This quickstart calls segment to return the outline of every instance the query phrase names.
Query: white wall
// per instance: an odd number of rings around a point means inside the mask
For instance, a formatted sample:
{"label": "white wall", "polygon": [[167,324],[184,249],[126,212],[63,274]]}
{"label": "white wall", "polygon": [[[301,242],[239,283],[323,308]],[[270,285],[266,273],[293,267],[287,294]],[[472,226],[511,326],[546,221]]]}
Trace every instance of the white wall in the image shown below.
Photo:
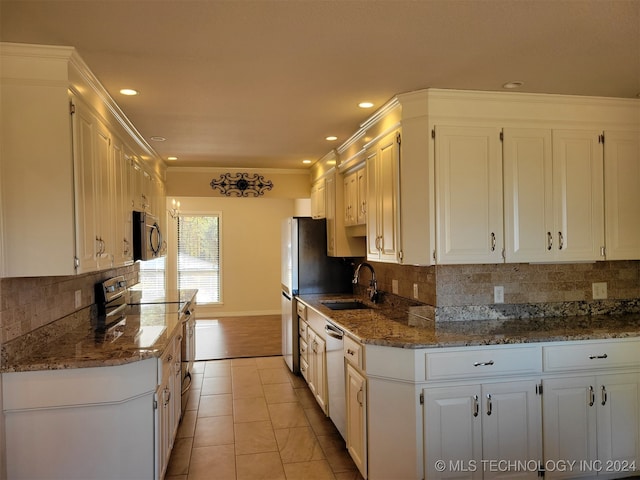
{"label": "white wall", "polygon": [[[278,198],[190,197],[170,197],[166,198],[169,207],[173,198],[181,202],[180,213],[187,214],[221,212],[222,242],[221,247],[223,284],[222,288],[223,304],[214,306],[198,305],[197,317],[272,314],[281,314],[280,298],[281,292],[280,272],[281,224],[284,219],[297,214],[299,210],[299,203],[294,199]],[[175,287],[176,269],[176,222],[169,218],[168,223],[168,238],[169,248],[167,257],[168,287]]]}

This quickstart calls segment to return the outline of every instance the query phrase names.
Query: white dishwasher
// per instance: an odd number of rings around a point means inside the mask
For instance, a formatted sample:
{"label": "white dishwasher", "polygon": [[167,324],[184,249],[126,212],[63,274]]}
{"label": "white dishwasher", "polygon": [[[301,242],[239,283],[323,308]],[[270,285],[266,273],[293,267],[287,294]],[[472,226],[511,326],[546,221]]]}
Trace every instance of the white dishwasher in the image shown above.
{"label": "white dishwasher", "polygon": [[344,364],[343,341],[344,332],[330,321],[326,321],[324,329],[326,345],[327,385],[328,390],[329,416],[344,439],[346,439],[346,408],[345,385],[345,369]]}

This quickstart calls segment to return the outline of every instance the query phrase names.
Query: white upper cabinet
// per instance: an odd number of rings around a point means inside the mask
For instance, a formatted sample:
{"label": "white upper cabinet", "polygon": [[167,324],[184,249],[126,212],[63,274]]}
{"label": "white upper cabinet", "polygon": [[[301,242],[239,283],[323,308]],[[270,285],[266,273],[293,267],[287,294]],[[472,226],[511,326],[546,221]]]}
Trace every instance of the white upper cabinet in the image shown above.
{"label": "white upper cabinet", "polygon": [[316,219],[325,218],[326,214],[326,194],[325,196],[326,181],[323,177],[312,184],[311,191],[311,216]]}
{"label": "white upper cabinet", "polygon": [[[124,181],[123,175],[129,178],[127,162],[123,161],[124,141],[128,142],[136,156],[145,158],[145,168],[159,179],[164,165],[142,138],[136,135],[133,127],[107,93],[73,48],[0,43],[0,94],[3,100],[0,105],[0,176],[2,196],[2,277],[64,276],[116,267],[132,262],[127,244],[130,240],[131,212],[136,206],[131,191],[133,183]],[[165,205],[158,198],[157,205]]]}
{"label": "white upper cabinet", "polygon": [[551,142],[551,131],[547,129],[522,129],[504,128],[504,200],[505,254],[507,262],[544,261],[550,259],[547,231],[553,231],[552,153]]}
{"label": "white upper cabinet", "polygon": [[567,261],[592,261],[604,259],[602,255],[604,245],[603,160],[599,132],[590,130],[514,129],[504,128],[504,170],[506,261],[512,262]]}
{"label": "white upper cabinet", "polygon": [[640,259],[640,133],[631,131],[610,131],[606,130],[604,136],[604,176],[606,248],[605,252],[607,260],[617,260]]}
{"label": "white upper cabinet", "polygon": [[603,182],[603,151],[599,143],[600,131],[555,130],[551,133],[553,137],[554,219],[554,230],[548,233],[553,240],[550,244],[554,260],[567,261],[603,260],[602,250],[604,246],[604,205]]}
{"label": "white upper cabinet", "polygon": [[438,263],[450,264],[457,263],[502,263],[503,235],[502,186],[502,160],[499,129],[492,127],[461,127],[435,126],[436,170],[436,211],[438,228],[436,258]]}
{"label": "white upper cabinet", "polygon": [[366,162],[367,174],[368,196],[367,204],[369,205],[367,238],[368,246],[367,256],[368,260],[388,262],[398,262],[402,259],[399,256],[399,189],[400,149],[401,135],[399,131],[395,131],[386,135],[370,149]]}
{"label": "white upper cabinet", "polygon": [[356,171],[350,173],[344,176],[344,206],[345,226],[366,225],[366,205],[367,201],[366,178],[366,168],[361,168]]}

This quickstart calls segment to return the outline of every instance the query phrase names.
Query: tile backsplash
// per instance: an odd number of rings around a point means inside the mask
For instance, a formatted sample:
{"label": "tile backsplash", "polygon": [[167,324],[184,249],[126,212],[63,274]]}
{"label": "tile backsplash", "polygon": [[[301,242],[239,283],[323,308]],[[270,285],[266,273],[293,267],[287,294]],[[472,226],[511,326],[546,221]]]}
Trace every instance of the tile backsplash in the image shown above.
{"label": "tile backsplash", "polygon": [[[108,278],[119,275],[123,275],[130,286],[138,282],[139,262],[129,266],[76,276],[48,277],[7,278],[0,279],[0,343],[4,343],[31,332],[54,321],[95,303],[94,285]],[[76,309],[75,300],[75,294],[76,290],[81,290],[81,306]]]}
{"label": "tile backsplash", "polygon": [[[380,290],[392,293],[393,279],[398,281],[398,295],[411,299],[415,298],[413,285],[417,284],[418,300],[441,311],[471,309],[494,305],[494,286],[504,286],[504,305],[541,306],[552,304],[568,305],[594,303],[591,284],[603,282],[607,284],[607,301],[633,302],[640,299],[640,261],[605,261],[601,262],[566,264],[492,264],[470,265],[441,265],[425,267],[398,265],[373,262]],[[363,277],[361,283],[368,283],[369,277]]]}

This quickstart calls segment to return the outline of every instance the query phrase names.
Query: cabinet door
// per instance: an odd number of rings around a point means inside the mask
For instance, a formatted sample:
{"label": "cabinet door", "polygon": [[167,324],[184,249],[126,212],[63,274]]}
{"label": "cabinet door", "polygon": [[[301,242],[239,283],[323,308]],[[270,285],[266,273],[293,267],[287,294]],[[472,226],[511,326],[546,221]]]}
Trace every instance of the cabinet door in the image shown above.
{"label": "cabinet door", "polygon": [[[536,381],[527,381],[487,384],[482,386],[483,416],[482,420],[483,456],[484,460],[506,460],[513,464],[530,465],[531,461],[542,461],[541,439],[542,425],[540,396],[536,392]],[[489,469],[484,470],[484,478],[529,478],[534,479],[538,477],[538,472],[534,469],[528,468],[517,471],[506,469]]]}
{"label": "cabinet door", "polygon": [[311,190],[311,213],[313,218],[325,218],[325,179],[321,179],[313,183]]}
{"label": "cabinet door", "polygon": [[315,385],[315,394],[317,402],[325,413],[326,414],[328,410],[328,398],[326,372],[326,345],[324,339],[315,333],[313,348],[314,375]]}
{"label": "cabinet door", "polygon": [[333,173],[322,180],[322,192],[320,196],[322,197],[322,216],[317,218],[326,218],[327,240],[327,253],[330,257],[336,255],[337,243],[337,223],[336,215],[340,213],[336,211],[336,189],[335,176]]}
{"label": "cabinet door", "polygon": [[77,273],[83,273],[98,270],[98,259],[99,243],[96,238],[97,222],[96,211],[99,200],[96,187],[96,168],[95,164],[96,152],[96,138],[97,120],[80,100],[75,100],[75,113],[73,117],[73,142],[76,222],[76,253],[78,264]]}
{"label": "cabinet door", "polygon": [[503,246],[502,173],[502,158],[499,137],[499,129],[490,127],[446,127],[440,126],[435,128],[436,164],[437,176],[436,180],[437,254],[437,262],[443,264],[470,263],[501,263]]}
{"label": "cabinet door", "polygon": [[[543,397],[543,439],[544,461],[559,462],[588,462],[597,460],[596,412],[596,385],[594,377],[568,377],[543,381],[544,390]],[[554,470],[546,472],[545,477],[556,478],[563,478],[580,476],[579,472]],[[593,472],[583,472],[586,477]]]}
{"label": "cabinet door", "polygon": [[[460,386],[458,387],[448,387],[428,388],[423,390],[424,400],[424,455],[426,478],[430,479],[451,478],[461,479],[466,478],[482,478],[483,473],[481,465],[482,455],[482,417],[480,412],[481,392],[480,386]],[[436,461],[442,461],[444,468],[440,468]],[[478,468],[470,468],[473,464]]]}
{"label": "cabinet door", "polygon": [[399,160],[400,154],[398,133],[394,132],[383,139],[379,147],[378,167],[379,175],[377,190],[379,217],[379,232],[380,240],[379,245],[381,261],[398,262],[399,246],[399,230],[398,226],[399,220]]}
{"label": "cabinet door", "polygon": [[504,161],[504,199],[505,257],[507,262],[524,262],[549,261],[552,256],[552,238],[548,237],[547,232],[553,232],[552,152],[551,129],[505,129],[503,149]]}
{"label": "cabinet door", "polygon": [[366,171],[367,193],[367,204],[369,207],[367,213],[366,242],[367,240],[367,259],[375,261],[378,260],[380,255],[378,247],[379,238],[378,237],[378,222],[377,213],[376,190],[378,155],[377,149],[373,148],[367,154],[365,170]]}
{"label": "cabinet door", "polygon": [[114,170],[113,174],[114,186],[114,209],[113,213],[114,229],[114,262],[116,266],[126,265],[132,263],[133,259],[132,232],[132,222],[130,192],[129,176],[130,162],[124,152],[123,145],[118,139],[114,138],[113,147],[113,164]]}
{"label": "cabinet door", "polygon": [[356,179],[357,201],[356,210],[357,208],[356,223],[359,225],[366,225],[367,205],[367,183],[366,170],[362,168],[356,172]]}
{"label": "cabinet door", "polygon": [[604,260],[600,250],[604,245],[603,151],[599,143],[600,132],[592,131],[554,130],[552,134],[553,138],[553,171],[555,228],[553,232],[555,259],[559,261],[572,261]]}
{"label": "cabinet door", "polygon": [[[631,464],[640,465],[640,412],[639,379],[637,374],[620,374],[618,375],[602,375],[597,378],[597,389],[596,393],[597,415],[598,458],[604,467],[612,468],[617,472]],[[616,468],[617,462],[622,462],[620,468]]]}
{"label": "cabinet door", "polygon": [[400,132],[394,131],[381,139],[372,149],[367,158],[367,182],[369,211],[367,215],[367,233],[368,253],[367,257],[369,260],[398,263],[400,251],[399,226],[399,192]]}
{"label": "cabinet door", "polygon": [[349,364],[346,365],[346,388],[347,410],[347,430],[346,447],[363,477],[367,479],[366,438],[366,379],[353,367]]}
{"label": "cabinet door", "polygon": [[98,243],[98,268],[102,269],[112,267],[114,260],[114,238],[113,215],[114,207],[113,184],[113,162],[111,133],[100,123],[96,124],[96,145],[95,174],[96,190],[98,202],[95,206],[96,226],[96,239]]}
{"label": "cabinet door", "polygon": [[358,209],[357,204],[358,204],[357,193],[357,176],[355,172],[344,177],[344,217],[345,225],[355,225],[357,222]]}
{"label": "cabinet door", "polygon": [[628,132],[606,131],[604,147],[604,180],[606,235],[605,243],[607,260],[631,260],[640,259],[640,210],[640,137],[637,132]]}

